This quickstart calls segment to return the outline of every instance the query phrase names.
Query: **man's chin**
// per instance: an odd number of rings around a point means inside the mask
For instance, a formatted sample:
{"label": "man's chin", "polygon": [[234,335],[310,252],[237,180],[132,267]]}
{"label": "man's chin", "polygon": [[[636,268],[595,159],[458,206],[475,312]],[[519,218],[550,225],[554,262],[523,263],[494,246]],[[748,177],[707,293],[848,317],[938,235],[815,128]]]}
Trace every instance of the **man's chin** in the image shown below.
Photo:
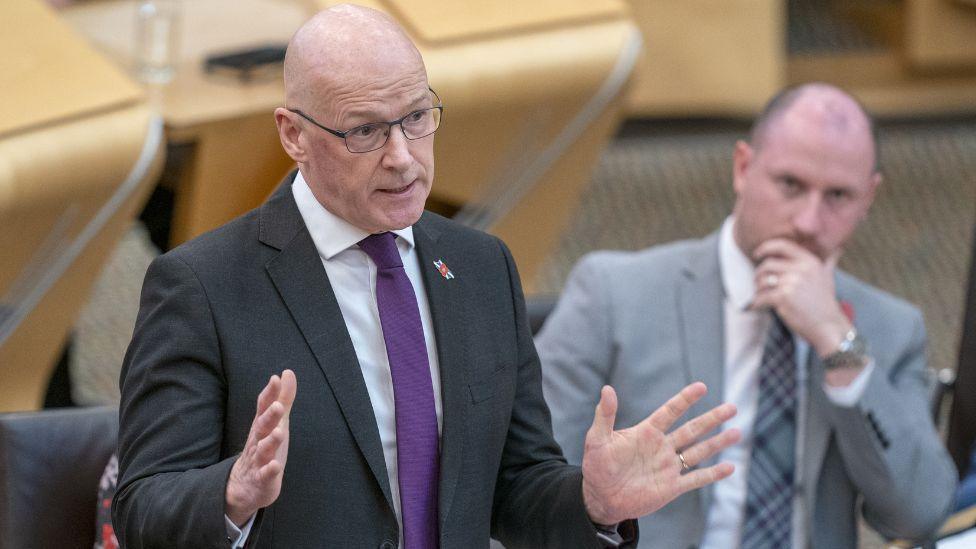
{"label": "man's chin", "polygon": [[396,215],[392,215],[387,218],[386,226],[388,231],[400,230],[411,226],[419,220],[423,213],[423,209],[422,207],[414,211],[400,213]]}

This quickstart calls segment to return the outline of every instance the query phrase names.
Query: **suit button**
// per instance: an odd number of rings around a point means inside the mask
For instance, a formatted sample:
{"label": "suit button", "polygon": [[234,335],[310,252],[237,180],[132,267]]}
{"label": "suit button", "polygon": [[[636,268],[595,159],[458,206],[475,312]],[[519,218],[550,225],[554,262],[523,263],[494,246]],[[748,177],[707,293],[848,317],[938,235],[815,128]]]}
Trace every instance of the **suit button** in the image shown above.
{"label": "suit button", "polygon": [[379,545],[379,549],[396,549],[396,548],[395,544],[391,541],[389,540],[385,540]]}

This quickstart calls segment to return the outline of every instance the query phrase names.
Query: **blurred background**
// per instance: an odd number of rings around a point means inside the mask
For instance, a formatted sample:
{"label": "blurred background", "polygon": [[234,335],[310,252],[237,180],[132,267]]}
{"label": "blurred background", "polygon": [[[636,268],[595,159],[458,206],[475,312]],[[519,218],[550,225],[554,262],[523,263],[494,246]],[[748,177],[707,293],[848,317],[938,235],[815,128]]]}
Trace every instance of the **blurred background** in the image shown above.
{"label": "blurred background", "polygon": [[[841,86],[860,99],[879,121],[883,186],[869,218],[840,263],[866,281],[920,305],[930,334],[930,366],[945,379],[976,375],[976,341],[970,341],[970,286],[976,195],[976,0],[470,0],[377,0],[360,2],[388,12],[404,25],[424,54],[432,86],[443,100],[446,114],[436,139],[437,175],[428,208],[502,237],[513,249],[530,299],[558,295],[571,266],[585,252],[603,248],[636,249],[671,240],[703,236],[716,228],[732,208],[731,153],[764,102],[784,85],[820,80]],[[280,59],[289,37],[310,14],[336,2],[309,0],[5,0],[0,6],[0,99],[0,411],[117,404],[120,364],[133,327],[142,279],[151,258],[260,204],[293,166],[279,145],[271,110],[283,102]],[[941,401],[942,428],[968,448],[976,423],[976,403]],[[869,532],[864,547],[882,545]]]}

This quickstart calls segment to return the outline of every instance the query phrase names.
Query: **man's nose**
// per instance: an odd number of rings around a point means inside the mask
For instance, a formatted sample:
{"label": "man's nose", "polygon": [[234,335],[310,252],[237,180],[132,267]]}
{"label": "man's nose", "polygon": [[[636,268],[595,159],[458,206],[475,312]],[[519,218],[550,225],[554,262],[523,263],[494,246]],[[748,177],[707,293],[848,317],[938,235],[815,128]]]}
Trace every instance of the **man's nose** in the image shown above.
{"label": "man's nose", "polygon": [[793,224],[796,231],[801,234],[807,236],[817,235],[821,232],[823,223],[823,202],[821,197],[816,193],[810,193],[798,204],[798,208],[793,217]]}
{"label": "man's nose", "polygon": [[395,127],[389,127],[390,134],[386,143],[383,148],[383,166],[387,168],[400,172],[405,171],[414,161],[409,149],[409,141],[406,137],[401,126],[399,124]]}

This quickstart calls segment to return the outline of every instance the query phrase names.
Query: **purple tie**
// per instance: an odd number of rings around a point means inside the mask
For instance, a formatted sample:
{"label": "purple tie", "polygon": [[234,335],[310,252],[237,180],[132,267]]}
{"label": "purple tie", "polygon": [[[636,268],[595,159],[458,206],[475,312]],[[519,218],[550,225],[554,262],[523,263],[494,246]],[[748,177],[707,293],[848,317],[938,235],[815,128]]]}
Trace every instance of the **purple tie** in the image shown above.
{"label": "purple tie", "polygon": [[439,458],[438,448],[439,439],[430,369],[419,309],[412,285],[405,272],[395,241],[396,235],[388,232],[371,235],[359,242],[359,246],[377,265],[376,293],[380,319],[390,365],[393,385],[397,442],[397,457],[404,544],[404,549],[428,549],[438,547],[437,506]]}

